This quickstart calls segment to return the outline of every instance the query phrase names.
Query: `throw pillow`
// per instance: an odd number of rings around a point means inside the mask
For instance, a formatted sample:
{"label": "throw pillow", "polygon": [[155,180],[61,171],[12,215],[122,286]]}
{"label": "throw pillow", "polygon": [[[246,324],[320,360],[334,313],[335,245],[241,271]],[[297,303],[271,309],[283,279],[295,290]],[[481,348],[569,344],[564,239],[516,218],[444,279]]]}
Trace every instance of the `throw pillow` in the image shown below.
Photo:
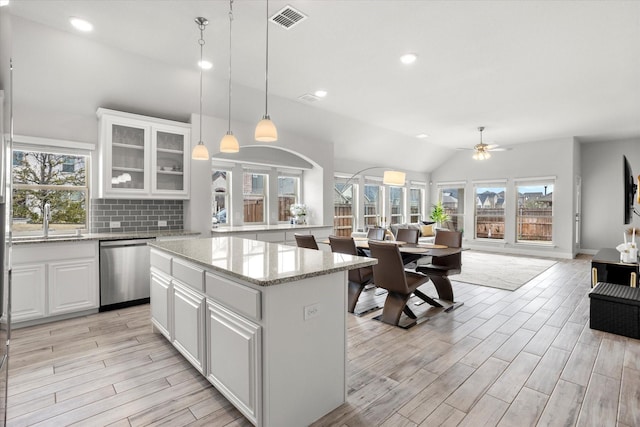
{"label": "throw pillow", "polygon": [[420,230],[422,238],[423,237],[430,237],[435,235],[434,230],[434,225],[432,224],[428,225],[421,225]]}

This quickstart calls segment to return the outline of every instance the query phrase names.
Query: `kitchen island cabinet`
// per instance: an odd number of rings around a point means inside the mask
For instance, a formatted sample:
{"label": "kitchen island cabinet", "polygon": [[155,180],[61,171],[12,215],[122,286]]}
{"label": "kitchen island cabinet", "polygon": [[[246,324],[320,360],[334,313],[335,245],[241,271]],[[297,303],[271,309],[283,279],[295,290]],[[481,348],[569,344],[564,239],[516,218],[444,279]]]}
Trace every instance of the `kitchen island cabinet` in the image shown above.
{"label": "kitchen island cabinet", "polygon": [[375,264],[377,260],[234,237],[218,237],[206,239],[184,240],[151,243],[151,258],[152,286],[151,307],[153,328],[165,335],[176,347],[249,421],[258,426],[301,426],[310,424],[346,401],[346,292],[347,270]]}

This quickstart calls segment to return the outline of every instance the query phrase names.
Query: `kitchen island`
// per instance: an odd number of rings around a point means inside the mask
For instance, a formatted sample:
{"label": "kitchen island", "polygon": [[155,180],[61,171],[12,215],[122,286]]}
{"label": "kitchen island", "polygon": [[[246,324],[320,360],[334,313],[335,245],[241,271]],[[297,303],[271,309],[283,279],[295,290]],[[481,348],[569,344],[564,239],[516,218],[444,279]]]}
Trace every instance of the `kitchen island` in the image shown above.
{"label": "kitchen island", "polygon": [[308,425],[346,401],[346,294],[348,270],[375,264],[377,260],[234,237],[212,238],[151,243],[151,312],[154,329],[163,334],[184,356],[201,373],[255,425],[284,427]]}

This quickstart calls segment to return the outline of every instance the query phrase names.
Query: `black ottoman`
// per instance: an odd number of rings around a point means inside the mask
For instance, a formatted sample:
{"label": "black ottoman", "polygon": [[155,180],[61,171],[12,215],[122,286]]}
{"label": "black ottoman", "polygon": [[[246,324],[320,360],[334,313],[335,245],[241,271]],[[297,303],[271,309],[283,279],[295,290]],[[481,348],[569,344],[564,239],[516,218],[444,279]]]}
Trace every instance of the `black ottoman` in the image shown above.
{"label": "black ottoman", "polygon": [[633,288],[628,286],[603,282],[599,282],[592,290],[589,295],[590,299],[590,328],[625,336],[633,338],[640,339],[640,288]]}

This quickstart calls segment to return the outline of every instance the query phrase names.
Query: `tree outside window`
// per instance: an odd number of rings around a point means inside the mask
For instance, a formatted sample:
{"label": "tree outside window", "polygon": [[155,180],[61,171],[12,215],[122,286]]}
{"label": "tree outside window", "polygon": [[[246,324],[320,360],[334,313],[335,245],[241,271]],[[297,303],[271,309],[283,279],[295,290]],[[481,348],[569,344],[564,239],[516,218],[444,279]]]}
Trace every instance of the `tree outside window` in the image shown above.
{"label": "tree outside window", "polygon": [[50,231],[62,233],[72,230],[88,228],[88,212],[87,208],[88,194],[88,184],[86,166],[87,162],[86,156],[78,155],[62,155],[57,153],[14,150],[13,157],[12,179],[13,185],[13,216],[12,231],[18,234],[35,233],[42,231],[45,204],[49,203],[51,215],[50,224]]}

